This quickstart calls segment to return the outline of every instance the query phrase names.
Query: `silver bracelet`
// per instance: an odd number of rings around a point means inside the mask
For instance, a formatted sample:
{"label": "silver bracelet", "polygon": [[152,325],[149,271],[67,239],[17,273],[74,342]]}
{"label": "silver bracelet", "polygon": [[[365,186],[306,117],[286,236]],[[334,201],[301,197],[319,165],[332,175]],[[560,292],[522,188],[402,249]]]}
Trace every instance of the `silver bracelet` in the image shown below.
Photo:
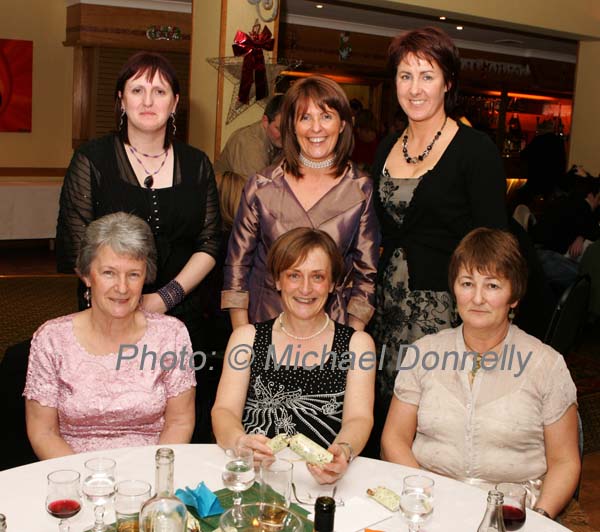
{"label": "silver bracelet", "polygon": [[354,450],[353,449],[350,443],[346,442],[336,442],[337,444],[347,451],[347,455],[345,452],[347,459],[347,463],[349,464],[354,460],[355,456]]}

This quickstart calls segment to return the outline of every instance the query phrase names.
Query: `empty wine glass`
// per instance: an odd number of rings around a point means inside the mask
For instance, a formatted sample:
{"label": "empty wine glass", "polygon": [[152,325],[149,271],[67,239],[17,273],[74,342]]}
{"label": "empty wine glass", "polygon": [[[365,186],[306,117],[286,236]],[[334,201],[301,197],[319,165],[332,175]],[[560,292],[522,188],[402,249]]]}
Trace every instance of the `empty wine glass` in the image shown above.
{"label": "empty wine glass", "polygon": [[524,526],[526,518],[526,497],[527,493],[525,489],[521,484],[511,483],[500,483],[496,485],[496,489],[504,494],[503,510],[503,518],[506,531],[513,531],[521,529]]}
{"label": "empty wine glass", "polygon": [[46,509],[52,516],[60,519],[59,524],[59,532],[69,532],[70,528],[67,520],[77,514],[81,508],[80,483],[80,476],[79,472],[71,470],[58,470],[50,473],[47,477],[48,483],[47,490]]}
{"label": "empty wine glass", "polygon": [[410,532],[416,532],[431,516],[433,512],[433,493],[434,481],[427,477],[419,475],[412,475],[404,478],[400,502],[401,512],[404,519],[407,523]]}
{"label": "empty wine glass", "polygon": [[86,471],[86,476],[83,482],[82,489],[86,498],[94,507],[95,522],[90,532],[105,532],[111,529],[104,522],[105,505],[113,499],[115,494],[115,474],[116,462],[112,459],[103,457],[88,459],[84,464]]}
{"label": "empty wine glass", "polygon": [[225,487],[233,492],[233,510],[236,515],[241,516],[240,511],[242,499],[242,492],[248,490],[254,484],[255,474],[253,460],[253,453],[252,449],[242,447],[232,449],[227,449],[225,452],[228,460],[225,466],[225,470],[222,474],[222,479]]}

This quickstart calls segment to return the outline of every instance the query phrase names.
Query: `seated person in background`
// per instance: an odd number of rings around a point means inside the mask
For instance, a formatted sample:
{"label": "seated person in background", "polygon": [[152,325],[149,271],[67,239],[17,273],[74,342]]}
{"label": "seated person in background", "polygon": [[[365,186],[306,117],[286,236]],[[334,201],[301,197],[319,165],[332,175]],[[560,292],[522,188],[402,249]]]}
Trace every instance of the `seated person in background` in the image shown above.
{"label": "seated person in background", "polygon": [[215,162],[214,167],[215,173],[234,172],[245,177],[246,179],[274,163],[280,154],[282,146],[280,131],[281,109],[283,95],[274,95],[266,106],[262,120],[239,129],[232,133],[220,155]]}
{"label": "seated person in background", "polygon": [[[373,422],[375,356],[370,368],[365,357],[375,349],[371,336],[331,320],[323,309],[343,271],[343,260],[336,244],[326,232],[307,228],[297,228],[286,233],[277,239],[269,251],[267,263],[281,297],[284,311],[277,317],[265,322],[242,326],[234,330],[226,351],[226,361],[212,413],[213,428],[218,444],[224,448],[242,445],[253,449],[258,461],[272,455],[267,440],[281,433],[289,435],[301,433],[329,450],[334,456],[334,461],[321,467],[308,465],[310,471],[320,483],[333,483],[343,475],[354,455],[361,452],[369,436]],[[253,356],[247,351],[242,351],[241,346],[253,346]],[[349,352],[355,353],[354,361]]]}
{"label": "seated person in background", "polygon": [[534,242],[542,247],[538,252],[545,273],[558,296],[574,281],[578,273],[578,262],[588,244],[600,238],[600,228],[594,212],[600,204],[600,178],[578,177],[575,182],[575,190],[566,198],[560,199],[553,205],[549,206],[538,222],[532,229],[532,235]]}
{"label": "seated person in background", "polygon": [[[48,321],[37,330],[32,341],[25,389],[27,433],[37,458],[44,459],[93,450],[156,444],[189,443],[194,427],[195,374],[188,361],[192,352],[190,339],[185,325],[174,317],[145,311],[140,308],[144,282],[152,283],[156,275],[156,251],[152,231],[146,223],[136,216],[124,213],[114,213],[93,221],[85,230],[76,264],[77,272],[87,288],[85,296],[89,304],[86,310]],[[179,364],[183,348],[187,350],[186,364]],[[174,351],[176,358],[165,354]]]}
{"label": "seated person in background", "polygon": [[355,118],[354,129],[354,148],[351,157],[353,161],[357,164],[359,168],[369,172],[374,160],[379,141],[377,130],[377,125],[372,111],[368,109],[362,109]]}
{"label": "seated person in background", "polygon": [[523,483],[530,491],[529,506],[554,518],[570,500],[577,486],[580,470],[576,389],[562,356],[551,348],[510,323],[509,312],[517,306],[526,288],[526,266],[513,236],[500,230],[479,228],[465,236],[454,252],[450,264],[449,281],[463,325],[423,337],[415,343],[421,356],[432,351],[438,354],[438,361],[433,368],[431,360],[417,359],[417,349],[409,347],[395,383],[394,395],[382,436],[382,455],[386,460],[431,471],[488,489],[500,482]]}

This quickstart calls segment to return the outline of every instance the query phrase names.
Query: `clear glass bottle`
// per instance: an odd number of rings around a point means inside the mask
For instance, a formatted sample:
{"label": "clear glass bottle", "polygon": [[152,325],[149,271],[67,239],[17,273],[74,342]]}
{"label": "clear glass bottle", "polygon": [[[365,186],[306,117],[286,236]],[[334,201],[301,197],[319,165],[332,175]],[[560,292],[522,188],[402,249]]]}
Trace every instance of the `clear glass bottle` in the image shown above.
{"label": "clear glass bottle", "polygon": [[476,532],[506,532],[504,524],[502,507],[503,505],[504,497],[502,492],[495,490],[488,491],[487,508],[481,523]]}
{"label": "clear glass bottle", "polygon": [[187,523],[187,509],[180,499],[174,496],[173,482],[174,472],[174,451],[169,448],[160,448],[156,451],[155,462],[156,460],[155,495],[144,503],[140,512],[139,521],[139,532],[185,532]]}
{"label": "clear glass bottle", "polygon": [[335,501],[332,497],[322,496],[317,498],[315,503],[314,532],[334,532]]}

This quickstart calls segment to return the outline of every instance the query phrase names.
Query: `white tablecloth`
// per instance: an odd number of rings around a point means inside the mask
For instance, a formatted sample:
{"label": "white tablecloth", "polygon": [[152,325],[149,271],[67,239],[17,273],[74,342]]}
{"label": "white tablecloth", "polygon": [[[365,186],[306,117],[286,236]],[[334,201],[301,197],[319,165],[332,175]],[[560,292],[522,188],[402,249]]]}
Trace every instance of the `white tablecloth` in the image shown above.
{"label": "white tablecloth", "polygon": [[[48,515],[45,510],[46,476],[51,471],[65,468],[78,470],[83,477],[85,460],[92,456],[102,455],[114,458],[117,462],[117,480],[138,479],[149,481],[154,486],[154,456],[157,446],[80,454],[41,462],[0,472],[0,512],[6,515],[9,532],[57,532],[57,520]],[[344,499],[346,506],[336,510],[336,532],[352,532],[363,529],[368,523],[358,524],[371,516],[380,523],[372,528],[388,532],[404,532],[408,529],[398,517],[367,498],[365,492],[367,488],[384,485],[400,493],[404,476],[417,473],[414,469],[372,459],[356,458],[344,478],[339,482],[336,496]],[[427,532],[475,532],[485,511],[486,493],[478,489],[444,477],[428,473],[435,481],[435,501],[433,518],[423,530]],[[175,445],[175,489],[186,486],[195,487],[202,479],[212,491],[222,489],[221,474],[225,461],[225,454],[215,445]],[[302,462],[294,462],[294,477],[300,499],[305,494],[331,494],[331,487],[319,487],[312,479]],[[529,510],[523,532],[559,532],[567,529]],[[71,532],[81,532],[93,523],[92,513],[85,503],[84,510],[71,520]],[[285,450],[292,457],[291,451]]]}
{"label": "white tablecloth", "polygon": [[25,239],[51,239],[55,238],[61,187],[61,183],[0,183],[0,240]]}

